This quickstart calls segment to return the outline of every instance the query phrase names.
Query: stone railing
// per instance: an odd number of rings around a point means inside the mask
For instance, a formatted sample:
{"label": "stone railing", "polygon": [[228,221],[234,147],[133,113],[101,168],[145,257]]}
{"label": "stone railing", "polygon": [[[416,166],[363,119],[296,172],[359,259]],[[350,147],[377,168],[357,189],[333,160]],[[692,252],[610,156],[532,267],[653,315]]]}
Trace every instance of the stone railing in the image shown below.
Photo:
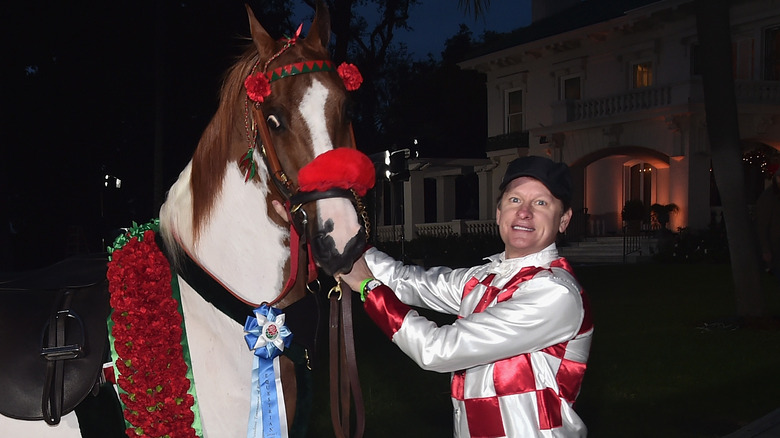
{"label": "stone railing", "polygon": [[396,225],[394,226],[380,226],[375,228],[376,238],[379,241],[385,242],[390,241],[397,241],[402,239],[403,235],[403,225]]}
{"label": "stone railing", "polygon": [[[650,109],[669,105],[694,102],[703,102],[703,93],[700,79],[694,79],[673,85],[649,87],[632,90],[622,94],[583,100],[568,100],[555,102],[552,106],[554,123],[562,123],[589,120],[613,116],[620,114]],[[735,90],[737,101],[742,103],[780,104],[780,81],[735,81]]]}
{"label": "stone railing", "polygon": [[670,105],[672,92],[670,85],[663,87],[649,87],[637,89],[618,95],[592,99],[569,101],[565,101],[567,112],[566,116],[567,121],[578,121],[613,116],[617,114],[648,109],[661,106]]}
{"label": "stone railing", "polygon": [[441,237],[446,237],[454,235],[460,235],[462,230],[462,221],[453,221],[451,222],[416,224],[415,228],[418,236]]}
{"label": "stone railing", "polygon": [[[455,220],[447,222],[416,224],[415,228],[417,236],[440,237],[457,236],[467,234],[483,234],[487,235],[498,236],[498,229],[494,220]],[[392,226],[381,226],[377,227],[377,239],[380,241],[395,241],[400,240],[403,236],[402,226],[396,225],[394,234]]]}
{"label": "stone railing", "polygon": [[474,220],[470,221],[466,221],[467,229],[467,234],[481,234],[494,236],[498,237],[499,235],[498,227],[495,220]]}

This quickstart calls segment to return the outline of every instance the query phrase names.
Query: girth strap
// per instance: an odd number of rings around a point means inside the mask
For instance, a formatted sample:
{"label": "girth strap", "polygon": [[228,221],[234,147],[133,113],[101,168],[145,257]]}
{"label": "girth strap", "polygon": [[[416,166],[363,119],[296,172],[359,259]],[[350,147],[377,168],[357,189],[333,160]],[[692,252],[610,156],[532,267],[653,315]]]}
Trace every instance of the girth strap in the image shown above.
{"label": "girth strap", "polygon": [[[195,261],[191,257],[187,251],[182,250],[179,256],[179,271],[175,273],[179,275],[205,300],[210,303],[221,312],[243,326],[248,316],[253,316],[254,307],[236,298],[226,287],[207,272]],[[155,233],[155,240],[157,245],[166,257],[171,260],[170,254],[160,233]]]}
{"label": "girth strap", "polygon": [[[83,324],[78,316],[71,312],[71,304],[73,296],[73,290],[65,289],[62,293],[62,297],[58,302],[52,312],[47,329],[47,341],[42,345],[41,356],[47,360],[46,372],[42,400],[42,407],[43,419],[50,425],[58,425],[62,416],[64,393],[64,361],[77,358],[82,354],[85,341],[85,337]],[[66,345],[66,328],[69,319],[77,322],[80,333],[79,343]],[[95,388],[91,391],[95,393]]]}
{"label": "girth strap", "polygon": [[[356,426],[354,437],[359,438],[363,436],[365,425],[365,414],[354,346],[354,335],[351,304],[353,296],[347,284],[335,287],[329,296],[330,304],[329,342],[331,419],[336,438],[346,438],[350,436],[350,398],[354,399]],[[341,292],[339,287],[343,288],[343,298]]]}
{"label": "girth strap", "polygon": [[[232,292],[194,261],[186,251],[182,251],[179,262],[179,272],[174,273],[179,275],[205,300],[210,303],[222,313],[228,316],[243,327],[248,316],[254,316],[254,308],[256,307],[239,300]],[[317,331],[304,334],[298,333],[293,344],[285,350],[284,355],[287,356],[297,364],[302,364],[311,367],[310,351],[316,343]],[[316,304],[314,309],[302,299],[284,309],[286,314],[295,313],[298,308],[307,313],[317,313]],[[155,239],[158,246],[168,258],[166,246],[160,234],[156,232]],[[302,315],[301,319],[310,319],[309,315]]]}

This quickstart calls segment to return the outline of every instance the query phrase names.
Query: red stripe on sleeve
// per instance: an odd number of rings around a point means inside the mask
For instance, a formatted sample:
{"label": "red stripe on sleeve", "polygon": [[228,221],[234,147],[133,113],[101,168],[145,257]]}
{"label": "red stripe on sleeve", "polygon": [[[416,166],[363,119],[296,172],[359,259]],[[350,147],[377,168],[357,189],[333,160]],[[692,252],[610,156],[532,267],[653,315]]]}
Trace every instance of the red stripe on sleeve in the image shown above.
{"label": "red stripe on sleeve", "polygon": [[405,317],[412,308],[400,301],[389,287],[385,285],[380,285],[372,290],[368,295],[364,304],[364,307],[369,316],[388,338],[392,339],[393,335],[400,329]]}

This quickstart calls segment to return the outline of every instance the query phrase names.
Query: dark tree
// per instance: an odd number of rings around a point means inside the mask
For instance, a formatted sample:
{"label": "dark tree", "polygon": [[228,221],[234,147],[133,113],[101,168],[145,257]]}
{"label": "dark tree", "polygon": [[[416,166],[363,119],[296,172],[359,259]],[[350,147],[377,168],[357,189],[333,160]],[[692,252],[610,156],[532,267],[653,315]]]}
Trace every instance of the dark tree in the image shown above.
{"label": "dark tree", "polygon": [[760,265],[746,202],[735,89],[732,68],[731,32],[729,14],[730,0],[696,0],[697,28],[701,53],[702,79],[705,102],[707,128],[711,151],[713,172],[722,202],[736,295],[736,308],[738,316],[751,320],[764,317],[764,298],[760,280]]}
{"label": "dark tree", "polygon": [[[483,157],[486,134],[486,95],[484,87],[485,80],[482,74],[473,70],[462,70],[456,64],[473,45],[471,34],[467,27],[461,26],[460,31],[446,42],[441,61],[431,59],[398,68],[396,74],[397,94],[388,107],[386,134],[389,143],[402,147],[415,147],[423,157]],[[416,147],[410,144],[413,138],[419,141]]]}

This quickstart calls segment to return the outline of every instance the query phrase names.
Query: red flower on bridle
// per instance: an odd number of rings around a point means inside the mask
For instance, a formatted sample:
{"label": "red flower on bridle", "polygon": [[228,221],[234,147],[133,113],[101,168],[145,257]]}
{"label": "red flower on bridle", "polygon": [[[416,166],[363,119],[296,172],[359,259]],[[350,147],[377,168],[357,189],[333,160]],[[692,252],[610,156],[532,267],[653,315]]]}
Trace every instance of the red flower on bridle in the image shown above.
{"label": "red flower on bridle", "polygon": [[349,91],[353,91],[358,89],[362,83],[363,78],[359,71],[355,65],[344,62],[337,69],[338,74],[342,79],[347,90]]}
{"label": "red flower on bridle", "polygon": [[257,103],[262,103],[266,97],[271,94],[270,82],[266,74],[262,72],[257,72],[247,77],[244,83],[245,89],[246,87],[248,98]]}

